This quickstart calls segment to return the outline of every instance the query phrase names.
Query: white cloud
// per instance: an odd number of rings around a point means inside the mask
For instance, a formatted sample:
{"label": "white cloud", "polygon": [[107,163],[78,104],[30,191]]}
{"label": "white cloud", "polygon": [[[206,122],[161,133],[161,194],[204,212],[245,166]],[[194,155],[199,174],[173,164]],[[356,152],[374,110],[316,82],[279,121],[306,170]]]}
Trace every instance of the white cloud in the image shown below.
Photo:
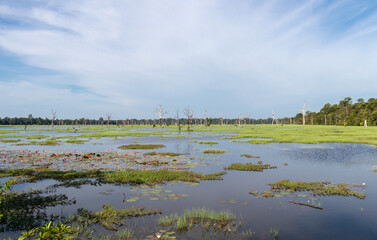
{"label": "white cloud", "polygon": [[[73,79],[51,78],[50,82],[44,81],[48,92],[69,97],[76,108],[88,115],[95,115],[99,112],[106,112],[110,109],[139,117],[153,117],[153,107],[158,103],[164,103],[172,112],[189,104],[200,113],[207,108],[215,116],[224,112],[233,117],[240,112],[248,112],[258,117],[269,115],[272,109],[283,115],[295,114],[297,106],[306,99],[317,103],[324,95],[343,96],[365,94],[377,86],[373,78],[377,72],[373,65],[377,59],[376,44],[373,37],[377,24],[373,16],[361,20],[346,30],[342,29],[342,18],[349,20],[350,15],[343,15],[351,10],[362,13],[366,9],[363,4],[350,4],[345,1],[336,1],[331,6],[319,1],[309,1],[287,4],[276,1],[241,1],[236,3],[229,1],[145,1],[102,1],[96,0],[80,1],[69,0],[65,1],[51,1],[47,4],[36,4],[31,7],[0,5],[0,13],[8,18],[23,23],[17,26],[7,25],[0,28],[0,47],[17,55],[25,63],[32,66],[49,69],[72,77]],[[0,82],[13,99],[13,108],[21,105],[24,97],[14,93],[19,82]],[[40,107],[48,99],[55,99],[41,94],[27,97],[29,101]],[[55,81],[63,81],[86,90],[77,93],[67,88],[57,88]],[[324,24],[335,19],[332,29],[341,32],[332,36]],[[40,87],[39,82],[29,78],[19,86],[29,84],[36,88]],[[58,106],[64,97],[49,102]],[[70,109],[60,106],[68,116]],[[101,103],[94,108],[92,102]]]}

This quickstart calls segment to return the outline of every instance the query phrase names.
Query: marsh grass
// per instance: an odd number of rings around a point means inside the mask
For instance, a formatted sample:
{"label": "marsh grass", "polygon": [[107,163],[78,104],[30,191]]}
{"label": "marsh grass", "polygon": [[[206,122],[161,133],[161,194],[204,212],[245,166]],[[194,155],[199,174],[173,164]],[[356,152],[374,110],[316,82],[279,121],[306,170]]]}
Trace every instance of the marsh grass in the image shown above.
{"label": "marsh grass", "polygon": [[245,163],[246,164],[238,163],[234,163],[227,167],[224,167],[224,170],[230,170],[247,171],[254,171],[263,172],[263,170],[268,169],[274,169],[278,168],[276,166],[272,166],[268,164],[264,164],[260,163],[261,164]]}
{"label": "marsh grass", "polygon": [[226,151],[221,149],[207,149],[203,150],[203,153],[206,154],[222,154],[226,153]]}
{"label": "marsh grass", "polygon": [[148,153],[144,153],[144,155],[149,156],[163,156],[174,157],[182,155],[189,155],[187,154],[178,153],[172,152],[146,152]]}
{"label": "marsh grass", "polygon": [[273,191],[287,190],[294,191],[311,191],[314,196],[317,195],[327,196],[329,195],[352,196],[361,199],[365,199],[365,194],[360,193],[356,191],[352,191],[351,187],[343,183],[339,184],[332,184],[327,181],[313,182],[293,181],[287,180],[289,179],[285,179],[270,184],[272,192]]}
{"label": "marsh grass", "polygon": [[174,213],[168,216],[161,217],[159,220],[159,224],[165,227],[174,225],[178,231],[187,231],[195,225],[199,225],[204,228],[207,228],[212,225],[215,230],[223,230],[236,225],[235,220],[236,218],[234,214],[228,211],[214,212],[216,211],[208,209],[204,207],[195,209],[187,210],[181,215]]}
{"label": "marsh grass", "polygon": [[164,148],[165,146],[166,145],[158,144],[132,144],[128,145],[124,145],[117,147],[120,149],[143,149],[141,150],[149,149],[153,149]]}
{"label": "marsh grass", "polygon": [[84,143],[89,141],[90,140],[76,139],[69,139],[63,142],[66,142],[64,143],[77,144],[84,144]]}
{"label": "marsh grass", "polygon": [[255,156],[248,154],[244,154],[240,155],[241,157],[252,158],[260,158],[260,156]]}
{"label": "marsh grass", "polygon": [[160,169],[158,170],[153,170],[139,171],[133,170],[112,172],[108,172],[104,173],[104,181],[110,183],[125,183],[142,184],[153,185],[159,183],[163,183],[171,181],[195,182],[199,182],[201,180],[222,180],[222,175],[226,173],[223,172],[208,174],[195,173],[190,171],[174,171],[166,169]]}
{"label": "marsh grass", "polygon": [[198,144],[206,144],[211,145],[218,144],[218,142],[214,141],[199,141]]}
{"label": "marsh grass", "polygon": [[5,143],[16,143],[21,141],[21,139],[1,139],[0,142]]}

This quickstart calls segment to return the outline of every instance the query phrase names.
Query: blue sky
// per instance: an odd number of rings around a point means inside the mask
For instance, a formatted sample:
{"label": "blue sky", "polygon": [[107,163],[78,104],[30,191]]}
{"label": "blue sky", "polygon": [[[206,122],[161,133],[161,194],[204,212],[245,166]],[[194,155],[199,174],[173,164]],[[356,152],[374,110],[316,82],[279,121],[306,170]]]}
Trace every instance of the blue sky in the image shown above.
{"label": "blue sky", "polygon": [[316,0],[310,1],[208,0],[200,1],[146,0],[130,1],[108,0],[83,0],[47,1],[1,0],[0,5],[0,95],[0,117],[27,116],[30,112],[33,116],[50,117],[52,109],[57,110],[57,118],[98,118],[110,112],[114,118],[158,118],[154,111],[157,104],[163,104],[169,112],[166,116],[173,117],[178,109],[182,112],[188,104],[194,111],[197,117],[203,117],[206,109],[210,117],[226,117],[235,118],[240,114],[256,118],[268,118],[273,111],[281,116],[295,116],[305,100],[311,111],[318,111],[326,102],[335,103],[348,96],[354,99],[376,97],[377,81],[377,1],[326,1]]}

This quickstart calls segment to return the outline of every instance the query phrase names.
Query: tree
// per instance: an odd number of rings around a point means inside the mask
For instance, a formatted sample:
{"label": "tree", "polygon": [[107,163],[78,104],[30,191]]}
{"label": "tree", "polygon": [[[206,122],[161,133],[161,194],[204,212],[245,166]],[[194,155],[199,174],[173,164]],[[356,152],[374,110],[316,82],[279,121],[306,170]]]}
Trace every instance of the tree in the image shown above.
{"label": "tree", "polygon": [[177,109],[176,115],[176,119],[179,132],[180,134],[181,130],[181,124],[179,116],[179,110]]}
{"label": "tree", "polygon": [[160,126],[163,127],[163,122],[162,120],[164,115],[168,113],[167,112],[162,104],[160,104],[156,107],[155,111],[158,115],[159,116]]}
{"label": "tree", "polygon": [[107,126],[109,127],[112,114],[107,113],[106,115],[107,121]]}
{"label": "tree", "polygon": [[51,109],[53,110],[51,110],[52,114],[51,127],[54,127],[54,121],[56,117],[56,110]]}
{"label": "tree", "polygon": [[186,106],[184,110],[184,114],[187,118],[188,126],[187,130],[190,131],[190,124],[192,127],[193,112],[192,108],[191,110],[189,106]]}

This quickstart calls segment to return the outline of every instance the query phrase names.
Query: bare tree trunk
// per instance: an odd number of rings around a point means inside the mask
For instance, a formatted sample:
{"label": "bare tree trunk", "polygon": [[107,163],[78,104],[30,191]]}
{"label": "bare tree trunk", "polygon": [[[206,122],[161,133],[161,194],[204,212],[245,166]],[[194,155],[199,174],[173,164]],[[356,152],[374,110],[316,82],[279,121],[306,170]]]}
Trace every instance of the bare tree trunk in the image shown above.
{"label": "bare tree trunk", "polygon": [[51,128],[52,127],[54,127],[54,120],[56,117],[56,110],[51,110],[52,114]]}
{"label": "bare tree trunk", "polygon": [[108,113],[106,115],[107,121],[107,125],[109,128],[110,120],[112,115]]}
{"label": "bare tree trunk", "polygon": [[324,118],[324,124],[327,125],[327,115],[325,113]]}
{"label": "bare tree trunk", "polygon": [[364,127],[367,127],[367,119],[365,119],[364,123]]}

